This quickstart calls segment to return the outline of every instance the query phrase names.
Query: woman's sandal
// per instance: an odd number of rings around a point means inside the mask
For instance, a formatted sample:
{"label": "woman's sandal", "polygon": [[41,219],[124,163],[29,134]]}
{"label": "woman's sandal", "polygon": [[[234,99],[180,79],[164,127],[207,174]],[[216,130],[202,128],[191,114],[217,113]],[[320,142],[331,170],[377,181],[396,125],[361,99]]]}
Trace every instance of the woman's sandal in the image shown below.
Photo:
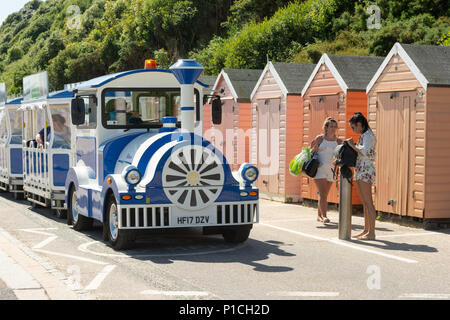
{"label": "woman's sandal", "polygon": [[324,216],[323,223],[330,223],[330,222],[329,218],[325,217]]}
{"label": "woman's sandal", "polygon": [[320,222],[324,222],[324,220],[322,216],[318,215],[317,217],[317,221]]}

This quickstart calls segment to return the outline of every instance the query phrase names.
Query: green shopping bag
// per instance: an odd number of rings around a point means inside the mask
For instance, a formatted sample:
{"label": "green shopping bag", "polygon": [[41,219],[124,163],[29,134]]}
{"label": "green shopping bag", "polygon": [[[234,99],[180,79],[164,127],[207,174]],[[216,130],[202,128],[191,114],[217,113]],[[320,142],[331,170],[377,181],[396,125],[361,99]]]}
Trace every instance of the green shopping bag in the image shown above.
{"label": "green shopping bag", "polygon": [[294,157],[291,161],[289,165],[289,173],[295,176],[299,176],[301,175],[304,163],[310,159],[311,157],[311,152],[309,148],[310,147],[303,147],[301,153]]}

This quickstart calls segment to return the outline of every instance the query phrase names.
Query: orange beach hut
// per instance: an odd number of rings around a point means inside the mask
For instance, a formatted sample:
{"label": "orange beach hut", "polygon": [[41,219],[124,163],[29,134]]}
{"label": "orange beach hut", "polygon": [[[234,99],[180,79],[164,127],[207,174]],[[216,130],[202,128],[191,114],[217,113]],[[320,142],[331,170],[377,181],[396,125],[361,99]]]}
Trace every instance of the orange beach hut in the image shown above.
{"label": "orange beach hut", "polygon": [[[351,129],[347,122],[355,112],[361,112],[367,116],[367,98],[366,89],[369,82],[383,61],[382,57],[366,56],[347,56],[323,54],[309,78],[302,91],[303,99],[303,146],[309,146],[314,138],[323,132],[322,128],[324,120],[328,117],[334,117],[338,123],[337,136],[342,139],[353,137],[356,142],[358,138]],[[304,199],[318,200],[318,191],[312,179],[302,174],[301,194]],[[327,201],[334,203],[339,203],[339,188],[338,182],[333,184]],[[352,200],[353,204],[361,204],[356,188],[353,184]]]}
{"label": "orange beach hut", "polygon": [[289,170],[289,163],[295,155],[301,152],[303,131],[303,120],[301,91],[314,67],[314,64],[285,63],[268,62],[257,83],[251,95],[252,107],[251,138],[250,159],[252,163],[258,166],[260,173],[257,183],[261,197],[284,202],[297,202],[301,201],[300,190],[301,178],[290,175]]}
{"label": "orange beach hut", "polygon": [[450,154],[450,47],[423,45],[413,45],[396,43],[374,75],[367,88],[369,103],[369,118],[370,124],[377,138],[376,183],[374,190],[376,210],[429,220],[450,218],[450,168],[449,164]]}
{"label": "orange beach hut", "polygon": [[223,69],[217,77],[212,89],[216,94],[220,95],[222,102],[222,123],[219,125],[212,124],[211,105],[209,104],[205,105],[203,118],[204,120],[203,124],[204,136],[210,140],[225,156],[230,165],[233,170],[238,170],[242,163],[249,162],[249,144],[250,136],[249,132],[251,117],[251,110],[250,95],[262,71],[263,70],[243,69]]}

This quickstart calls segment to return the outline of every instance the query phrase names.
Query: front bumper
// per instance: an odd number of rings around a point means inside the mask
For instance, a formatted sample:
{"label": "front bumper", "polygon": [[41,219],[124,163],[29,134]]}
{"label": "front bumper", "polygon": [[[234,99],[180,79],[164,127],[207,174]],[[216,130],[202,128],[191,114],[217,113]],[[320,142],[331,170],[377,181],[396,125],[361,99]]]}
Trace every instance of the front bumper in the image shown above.
{"label": "front bumper", "polygon": [[119,229],[155,229],[170,228],[193,227],[204,227],[225,226],[254,224],[259,222],[259,200],[254,201],[222,202],[217,202],[207,208],[197,211],[190,211],[185,209],[181,209],[174,205],[124,205],[122,204],[118,206],[119,214]]}

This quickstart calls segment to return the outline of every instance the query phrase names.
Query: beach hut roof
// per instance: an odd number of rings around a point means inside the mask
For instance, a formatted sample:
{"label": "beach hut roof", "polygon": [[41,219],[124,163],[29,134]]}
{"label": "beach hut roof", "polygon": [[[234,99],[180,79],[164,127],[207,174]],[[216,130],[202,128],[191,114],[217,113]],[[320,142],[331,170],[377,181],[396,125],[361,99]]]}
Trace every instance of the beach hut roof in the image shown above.
{"label": "beach hut roof", "polygon": [[217,86],[222,75],[223,76],[235,100],[239,102],[250,102],[250,97],[253,90],[261,74],[262,70],[258,69],[223,69],[217,78],[214,87],[217,91]]}
{"label": "beach hut roof", "polygon": [[435,46],[429,45],[423,45],[401,44],[397,42],[393,47],[371,80],[365,92],[369,92],[391,59],[394,54],[398,54],[418,80],[423,88],[425,89],[429,86],[450,86],[450,47]]}
{"label": "beach hut roof", "polygon": [[303,89],[302,94],[304,94],[313,80],[319,69],[324,62],[343,91],[346,93],[348,91],[364,91],[372,78],[373,75],[382,63],[384,58],[383,57],[369,56],[356,56],[334,55],[323,54]]}
{"label": "beach hut roof", "polygon": [[301,94],[303,88],[309,76],[314,69],[315,65],[314,64],[296,63],[274,62],[269,61],[266,66],[261,75],[252,93],[251,97],[252,99],[261,83],[268,69],[274,77],[278,84],[281,90],[284,95],[293,94]]}
{"label": "beach hut roof", "polygon": [[214,85],[217,78],[217,75],[215,76],[201,75],[198,80],[202,83],[209,86],[209,88],[211,88],[212,89]]}

